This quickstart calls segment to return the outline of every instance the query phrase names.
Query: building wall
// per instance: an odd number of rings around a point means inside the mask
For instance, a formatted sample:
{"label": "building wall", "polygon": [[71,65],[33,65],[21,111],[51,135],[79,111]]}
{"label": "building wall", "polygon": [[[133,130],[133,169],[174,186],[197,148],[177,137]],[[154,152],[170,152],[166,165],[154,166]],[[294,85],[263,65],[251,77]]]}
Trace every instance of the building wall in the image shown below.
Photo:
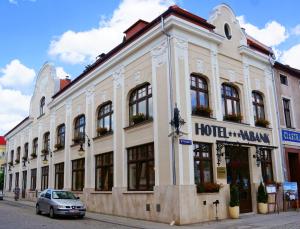
{"label": "building wall", "polygon": [[[196,134],[196,124],[217,125],[230,129],[250,131],[267,134],[271,140],[268,145],[279,147],[274,101],[270,66],[267,57],[245,47],[246,51],[240,49],[241,44],[246,44],[246,38],[229,6],[221,5],[211,19],[218,34],[214,34],[202,28],[194,28],[189,21],[177,26],[170,26],[182,20],[171,17],[166,20],[166,27],[171,35],[170,45],[172,56],[168,62],[168,48],[165,36],[159,31],[160,25],[156,26],[151,33],[131,45],[129,54],[122,53],[110,62],[89,74],[82,80],[53,100],[51,98],[55,91],[56,80],[50,65],[45,65],[39,75],[31,105],[29,121],[7,135],[7,153],[21,145],[23,151],[25,142],[29,142],[29,152],[32,148],[32,141],[35,137],[39,138],[38,158],[32,160],[24,167],[20,164],[13,167],[9,174],[28,169],[27,187],[30,188],[30,170],[37,167],[37,191],[41,189],[41,167],[49,164],[49,187],[54,187],[54,165],[64,161],[64,189],[70,190],[72,185],[71,161],[80,158],[85,158],[85,184],[83,192],[76,192],[86,204],[90,211],[169,223],[174,220],[178,225],[216,219],[213,201],[219,198],[219,219],[227,218],[227,210],[229,199],[229,186],[226,179],[217,177],[216,140],[222,140],[217,137],[207,137]],[[182,129],[185,138],[190,140],[211,143],[213,148],[213,170],[214,182],[222,184],[221,192],[200,194],[195,191],[193,145],[180,145],[178,138],[174,138],[174,146],[169,135],[172,130],[169,124],[171,118],[171,107],[176,103],[181,116],[186,122]],[[153,191],[134,192],[127,189],[127,147],[154,142],[155,159],[155,186]],[[129,127],[129,93],[136,87],[146,82],[152,84],[153,112],[153,120],[133,127]],[[190,73],[202,74],[208,79],[210,104],[213,111],[211,119],[191,116]],[[223,121],[220,87],[223,82],[232,83],[239,89],[243,119],[241,125]],[[95,191],[95,155],[114,151],[114,185],[112,191],[107,192]],[[106,101],[113,101],[113,134],[102,137],[96,137],[96,119],[98,107]],[[254,124],[251,97],[251,90],[258,90],[263,92],[267,117],[270,122],[270,128],[257,128]],[[80,145],[73,145],[74,131],[74,119],[84,113],[86,120],[86,132],[91,144],[85,141],[83,154],[79,152]],[[251,178],[253,210],[256,213],[256,188],[261,179],[261,170],[252,156],[255,152],[255,146],[249,146],[249,158]],[[63,150],[53,151],[56,141],[56,127],[62,123],[66,125],[66,145]],[[50,148],[53,153],[45,165],[40,154],[42,147],[42,135],[50,130]],[[277,148],[272,151],[274,176],[276,181],[282,181],[280,152]],[[44,116],[38,118],[39,101],[42,96],[46,97],[47,110]],[[232,40],[226,40],[223,30],[225,20],[232,28]],[[27,190],[27,198],[33,200],[36,192]],[[175,178],[172,172],[172,155],[175,159]],[[224,156],[222,157],[220,167],[226,167]],[[240,141],[240,138],[230,138],[229,141]],[[145,211],[148,203],[151,211]],[[47,84],[47,90],[41,86]],[[247,144],[247,140],[240,143]]]}

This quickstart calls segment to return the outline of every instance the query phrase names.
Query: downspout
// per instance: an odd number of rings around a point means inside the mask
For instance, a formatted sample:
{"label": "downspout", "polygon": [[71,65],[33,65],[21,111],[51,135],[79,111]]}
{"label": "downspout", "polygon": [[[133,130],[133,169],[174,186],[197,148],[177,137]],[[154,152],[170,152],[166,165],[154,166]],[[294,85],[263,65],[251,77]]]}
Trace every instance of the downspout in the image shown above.
{"label": "downspout", "polygon": [[280,150],[282,161],[281,159],[282,164],[283,180],[284,182],[287,178],[286,173],[286,168],[285,157],[283,149],[283,144],[281,140],[282,139],[282,135],[280,125],[279,104],[277,94],[276,84],[275,80],[274,71],[274,60],[272,56],[269,56],[269,62],[271,66],[271,71],[273,87],[273,91],[275,100],[276,113],[277,119],[277,127],[279,135],[278,134],[279,140]]}
{"label": "downspout", "polygon": [[[165,18],[161,17],[161,28],[163,33],[166,37],[167,41],[167,53],[168,73],[168,77],[170,90],[169,92],[170,100],[170,104],[171,120],[173,117],[174,108],[173,101],[173,84],[172,80],[173,76],[171,60],[171,46],[170,42],[171,36],[165,29],[164,24],[164,19]],[[172,160],[172,169],[173,185],[176,185],[176,172],[175,153],[175,137],[173,134],[171,138],[172,142],[171,144]],[[172,134],[174,132],[174,128],[175,127],[171,126],[172,130]]]}

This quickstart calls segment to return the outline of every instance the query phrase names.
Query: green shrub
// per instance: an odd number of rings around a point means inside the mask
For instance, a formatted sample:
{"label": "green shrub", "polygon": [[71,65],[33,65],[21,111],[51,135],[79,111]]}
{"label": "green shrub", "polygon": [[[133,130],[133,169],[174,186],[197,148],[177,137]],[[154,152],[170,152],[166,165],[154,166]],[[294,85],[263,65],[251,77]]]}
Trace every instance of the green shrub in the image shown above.
{"label": "green shrub", "polygon": [[258,188],[257,198],[257,202],[260,203],[267,203],[268,199],[268,195],[266,191],[265,186],[261,183],[263,182],[261,182]]}
{"label": "green shrub", "polygon": [[239,205],[239,190],[237,186],[235,185],[231,185],[230,192],[230,204],[229,202],[230,207],[240,206]]}

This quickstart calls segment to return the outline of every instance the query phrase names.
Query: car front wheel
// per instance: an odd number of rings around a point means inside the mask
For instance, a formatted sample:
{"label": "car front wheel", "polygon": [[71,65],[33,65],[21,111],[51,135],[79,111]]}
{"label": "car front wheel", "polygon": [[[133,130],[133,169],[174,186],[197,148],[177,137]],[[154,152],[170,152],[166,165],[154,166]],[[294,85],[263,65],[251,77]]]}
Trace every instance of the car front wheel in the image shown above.
{"label": "car front wheel", "polygon": [[36,205],[36,214],[38,215],[42,214],[41,213],[39,206],[40,205]]}
{"label": "car front wheel", "polygon": [[50,218],[55,218],[55,215],[54,210],[51,206],[49,213]]}

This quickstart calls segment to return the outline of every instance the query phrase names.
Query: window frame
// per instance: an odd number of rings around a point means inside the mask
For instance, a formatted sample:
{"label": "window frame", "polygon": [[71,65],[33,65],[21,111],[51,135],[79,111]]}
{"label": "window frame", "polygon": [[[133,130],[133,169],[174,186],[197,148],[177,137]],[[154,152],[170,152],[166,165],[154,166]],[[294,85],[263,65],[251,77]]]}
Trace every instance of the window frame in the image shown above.
{"label": "window frame", "polygon": [[280,74],[280,83],[283,85],[288,86],[288,77],[286,75]]}
{"label": "window frame", "polygon": [[[232,115],[241,115],[241,107],[239,93],[236,87],[232,85],[227,83],[223,83],[222,86],[221,91],[222,101],[224,105],[223,104],[224,112],[226,113],[222,114],[225,116]],[[227,95],[226,92],[226,87],[229,87],[231,90],[231,94],[233,94],[233,90],[237,96],[236,97]],[[229,100],[231,104],[232,112],[230,115],[228,112],[227,100]],[[237,105],[235,108],[234,101],[235,101]]]}
{"label": "window frame", "polygon": [[38,138],[37,137],[33,139],[32,149],[32,153],[36,155],[37,157],[38,149]]}
{"label": "window frame", "polygon": [[293,128],[292,125],[292,121],[291,100],[287,98],[282,98],[283,108],[284,116],[285,120],[285,124],[287,128]]}
{"label": "window frame", "polygon": [[[155,185],[155,173],[154,169],[155,165],[155,160],[154,143],[152,142],[153,143],[149,143],[132,147],[128,148],[127,149],[127,175],[128,191],[153,191],[153,189]],[[140,186],[141,180],[141,174],[138,173],[138,168],[140,169],[139,173],[143,172],[141,170],[143,162],[144,163],[146,163],[146,184],[145,188],[141,188]],[[135,188],[131,188],[130,185],[131,180],[130,179],[130,166],[131,164],[135,164],[136,171],[135,174]],[[148,157],[144,158],[140,159],[140,158],[137,159],[139,153],[146,153]],[[150,184],[150,179],[151,175],[153,175],[154,179],[153,184]],[[154,174],[150,174],[149,169],[151,169],[151,163],[153,163],[153,169],[152,173]],[[130,154],[136,154],[136,158],[134,159],[129,159],[131,158]],[[149,156],[150,150],[149,152],[149,147],[151,147],[153,157]],[[147,149],[146,151],[144,150]]]}
{"label": "window frame", "polygon": [[48,152],[50,148],[50,132],[46,132],[45,134],[44,132],[43,139],[43,151],[44,149],[46,153],[50,153]]}
{"label": "window frame", "polygon": [[[143,121],[150,120],[153,118],[153,106],[152,89],[152,85],[149,83],[145,83],[135,88],[130,92],[129,101],[129,122],[130,126],[135,125],[133,121],[132,122],[132,118],[134,115],[141,114],[139,111],[139,104],[143,103],[142,102],[146,101],[146,114],[142,113],[143,114],[145,115],[145,120]],[[138,92],[143,89],[145,89],[146,93],[146,95],[141,97],[137,96],[140,94]],[[149,100],[152,99],[152,114],[150,114],[150,107]],[[135,107],[135,114],[133,114],[132,108]],[[149,92],[150,90],[150,94]]]}
{"label": "window frame", "polygon": [[[193,141],[193,153],[194,169],[195,179],[196,177],[196,165],[197,165],[197,173],[199,173],[200,181],[200,183],[195,182],[196,185],[202,185],[206,183],[212,183],[214,182],[213,165],[212,148],[212,144],[208,143],[200,142],[195,141],[194,143]],[[204,166],[205,162],[209,162],[210,168],[210,182],[204,181]],[[209,157],[203,157],[203,155],[202,153],[208,153]],[[207,147],[208,151],[204,152],[204,149]],[[197,160],[199,163],[200,164],[196,164],[196,163]],[[197,152],[198,154],[198,155],[196,154]]]}
{"label": "window frame", "polygon": [[48,189],[49,181],[49,166],[44,166],[42,167],[41,168],[41,191],[47,189]]}
{"label": "window frame", "polygon": [[[252,94],[252,102],[253,108],[255,112],[254,113],[254,119],[255,121],[260,120],[265,120],[265,112],[264,103],[264,99],[261,93],[257,91],[253,91]],[[261,110],[262,112],[263,110],[263,114],[259,113],[259,109],[258,109],[260,106]],[[262,102],[257,102],[259,101],[260,98],[261,101]],[[262,118],[257,118],[260,117],[261,117],[262,115]],[[261,97],[259,98],[257,97]]]}
{"label": "window frame", "polygon": [[15,175],[15,188],[19,187],[19,172],[16,172]]}
{"label": "window frame", "polygon": [[16,160],[20,161],[17,163],[16,164],[20,163],[21,153],[21,146],[18,146],[17,149]]}
{"label": "window frame", "polygon": [[[85,179],[85,158],[79,158],[81,159],[72,160],[72,185],[71,187],[72,191],[83,191],[84,187]],[[74,164],[76,163],[83,166],[82,167],[78,167],[74,168]],[[79,182],[76,178],[78,173],[79,173],[81,181]],[[75,182],[75,188],[74,185],[74,179],[76,179]],[[77,188],[80,186],[80,182],[82,187]],[[75,176],[74,178],[74,174],[75,172]]]}
{"label": "window frame", "polygon": [[55,189],[63,189],[64,187],[64,162],[59,163],[55,164],[55,171],[54,178],[55,176],[55,181],[54,185]]}
{"label": "window frame", "polygon": [[[85,139],[85,130],[86,122],[85,115],[83,114],[81,115],[80,115],[75,118],[74,125],[74,137],[75,141],[76,139],[80,141],[84,141]],[[81,129],[82,127],[83,131],[81,133]],[[81,119],[83,119],[83,122],[81,122]]]}
{"label": "window frame", "polygon": [[45,109],[44,111],[45,105],[45,97],[43,96],[40,101],[40,116],[44,114],[45,114]]}
{"label": "window frame", "polygon": [[37,168],[33,168],[35,169],[31,169],[31,174],[30,185],[30,189],[31,191],[35,191],[36,190],[37,172]]}
{"label": "window frame", "polygon": [[[193,104],[192,107],[192,114],[195,114],[194,109],[198,107],[204,108],[207,109],[210,107],[209,102],[209,92],[207,79],[204,76],[196,74],[191,74],[190,77],[190,90],[191,92],[194,91],[196,95],[196,107],[193,107]],[[205,96],[206,100],[204,105],[201,104],[201,100],[200,98],[202,92]],[[199,87],[201,82],[204,86],[204,88]],[[193,86],[193,82],[195,82],[195,86]],[[196,80],[193,80],[194,79]]]}
{"label": "window frame", "polygon": [[29,155],[28,156],[29,150],[29,144],[27,141],[24,145],[24,156],[23,157],[27,159]]}
{"label": "window frame", "polygon": [[[112,191],[113,183],[114,170],[113,159],[113,152],[110,152],[106,153],[95,155],[95,190],[98,191]],[[98,171],[100,171],[100,175],[101,183],[102,184],[100,188],[98,188],[98,184],[99,180],[97,178]],[[106,188],[105,185],[103,185],[105,182],[105,175],[109,176],[107,178],[108,185]],[[108,159],[106,158],[109,158],[109,162],[105,161]],[[99,162],[100,160],[100,164],[96,164]]]}
{"label": "window frame", "polygon": [[[274,181],[274,174],[273,170],[272,155],[272,151],[269,149],[264,149],[263,152],[260,153],[261,157],[261,166],[262,178],[265,183],[269,183]],[[267,165],[269,165],[271,169],[271,179],[267,181],[265,178],[267,173],[266,172]],[[267,153],[267,157],[266,155]]]}
{"label": "window frame", "polygon": [[[108,134],[109,133],[113,132],[113,109],[112,102],[110,101],[108,101],[99,106],[97,116],[97,127],[100,128],[106,128],[105,125],[105,118],[108,117],[109,117],[109,128],[107,130]],[[105,113],[106,107],[109,106],[108,110],[109,111]],[[100,134],[97,130],[97,135],[100,136]],[[102,112],[103,110],[103,114]]]}
{"label": "window frame", "polygon": [[63,123],[64,124],[60,124],[57,128],[56,144],[60,144],[62,149],[63,148],[65,147],[65,124]]}

